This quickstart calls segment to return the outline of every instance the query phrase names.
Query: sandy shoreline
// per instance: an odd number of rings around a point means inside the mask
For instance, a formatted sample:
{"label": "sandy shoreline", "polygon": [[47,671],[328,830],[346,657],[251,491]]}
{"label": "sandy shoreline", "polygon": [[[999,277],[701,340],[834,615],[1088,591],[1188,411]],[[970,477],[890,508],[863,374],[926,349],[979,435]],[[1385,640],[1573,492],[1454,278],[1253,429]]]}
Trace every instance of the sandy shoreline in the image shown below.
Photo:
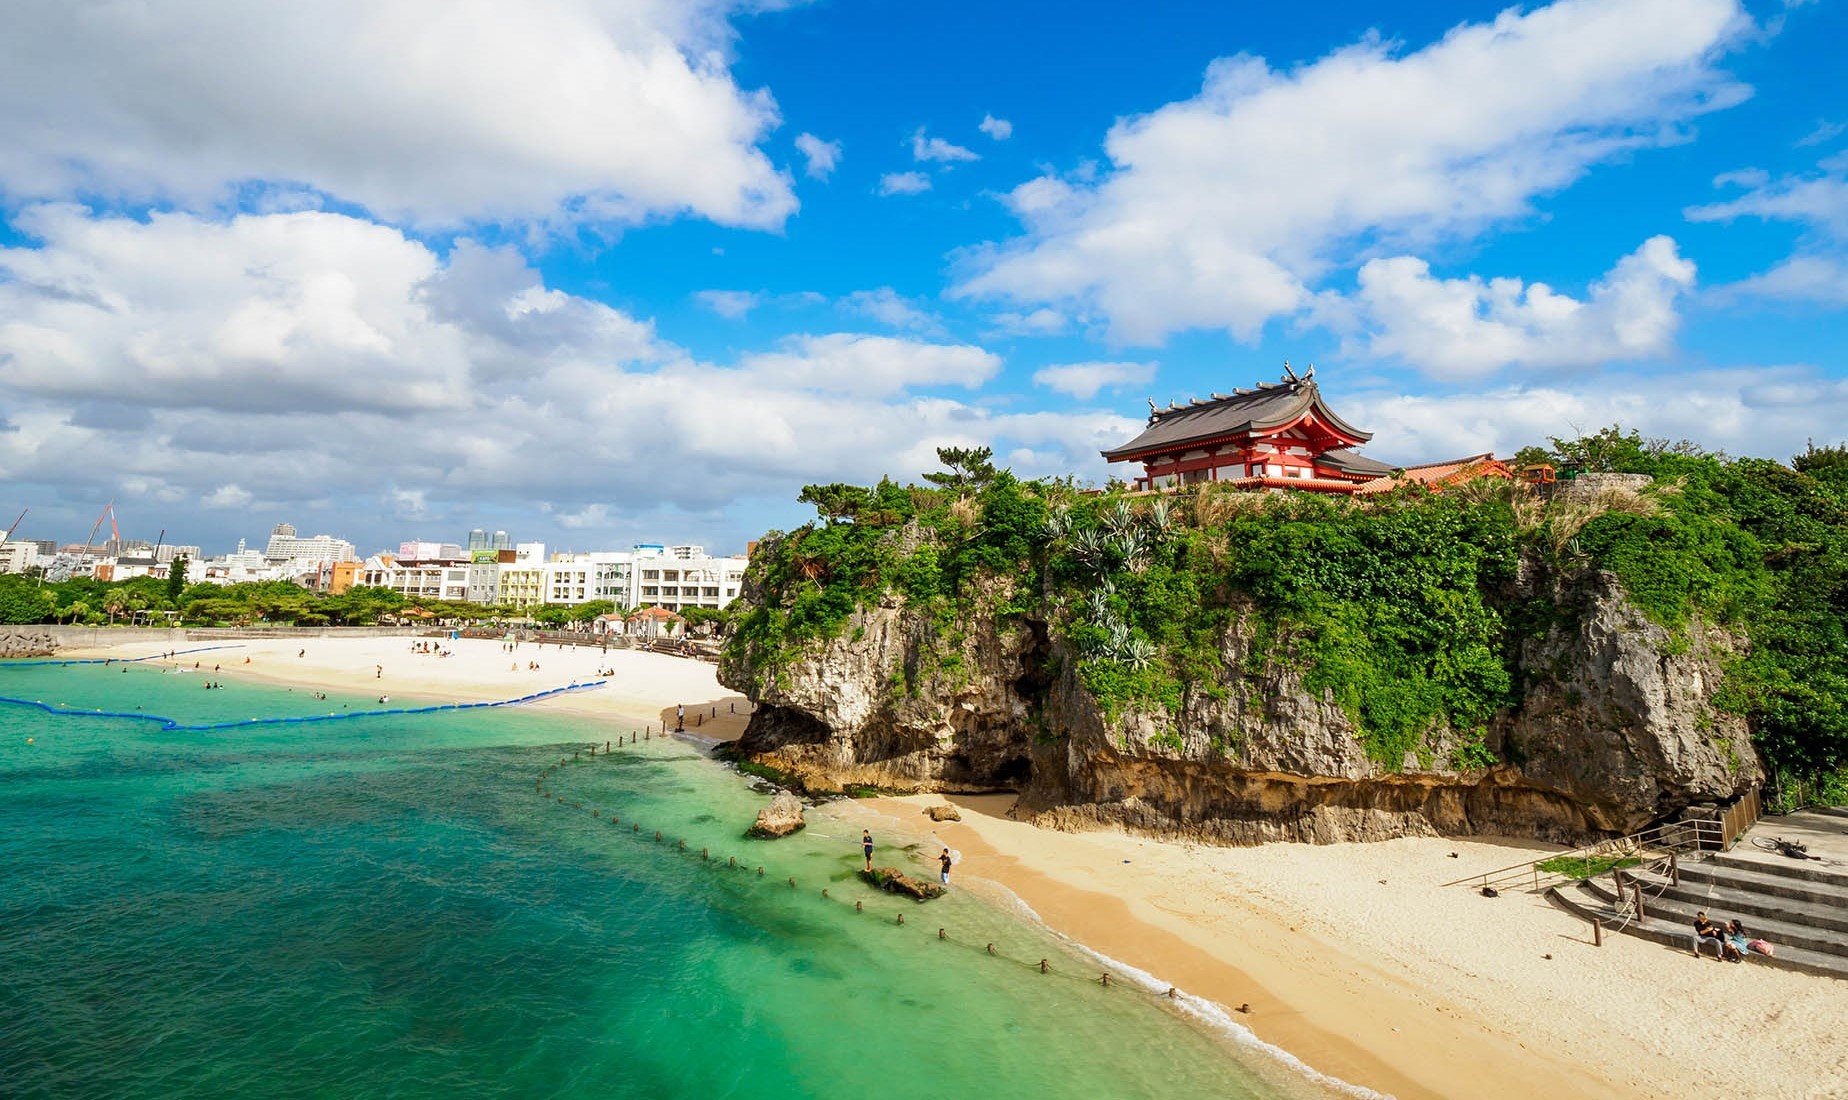
{"label": "sandy shoreline", "polygon": [[[832,804],[826,812],[889,831],[938,837],[965,853],[958,880],[1018,896],[1057,933],[1225,1006],[1251,1005],[1236,1021],[1326,1075],[1400,1097],[1647,1097],[1684,1094],[1793,1097],[1848,1096],[1848,985],[1799,974],[1696,960],[1657,945],[1619,936],[1594,949],[1583,924],[1526,893],[1490,899],[1436,884],[1523,858],[1515,842],[1411,839],[1368,845],[1213,848],[1104,832],[1059,834],[1005,818],[1010,796],[954,797],[964,821],[933,826],[920,812],[940,795]],[[534,709],[586,717],[604,729],[670,724],[684,703],[688,733],[707,741],[736,738],[747,718],[707,663],[645,652],[522,646],[511,654],[489,639],[446,642],[451,658],[413,654],[409,637],[258,640],[192,658],[221,676],[398,700],[465,702],[507,699],[603,677],[607,686],[532,703]],[[62,656],[139,657],[164,648],[144,643]]]}
{"label": "sandy shoreline", "polygon": [[1712,1095],[1807,1097],[1848,1096],[1848,987],[1837,981],[1768,968],[1720,964],[1629,937],[1609,936],[1602,948],[1592,946],[1585,925],[1532,894],[1508,893],[1494,900],[1438,883],[1521,860],[1525,842],[1411,838],[1376,844],[1217,848],[1103,832],[1061,834],[1004,818],[1012,796],[952,797],[964,820],[932,826],[920,809],[947,799],[935,795],[871,800],[859,812],[913,829],[928,828],[965,855],[960,874],[998,882],[1069,938],[1226,1006],[1252,1005],[1237,1021],[1326,1074],[1405,1098]]}
{"label": "sandy shoreline", "polygon": [[[228,641],[225,649],[187,655],[172,662],[190,667],[195,663],[225,680],[239,679],[362,696],[390,696],[394,701],[473,702],[505,700],[570,685],[607,680],[603,688],[563,695],[528,704],[537,711],[575,715],[628,725],[662,725],[664,706],[670,721],[674,706],[685,704],[691,729],[696,708],[738,698],[719,689],[712,664],[651,652],[522,643],[510,654],[495,640],[465,639],[438,642],[453,655],[446,657],[412,653],[412,643],[438,640],[404,637],[284,638]],[[142,657],[165,651],[163,643],[136,643],[112,648],[60,651],[59,657]]]}

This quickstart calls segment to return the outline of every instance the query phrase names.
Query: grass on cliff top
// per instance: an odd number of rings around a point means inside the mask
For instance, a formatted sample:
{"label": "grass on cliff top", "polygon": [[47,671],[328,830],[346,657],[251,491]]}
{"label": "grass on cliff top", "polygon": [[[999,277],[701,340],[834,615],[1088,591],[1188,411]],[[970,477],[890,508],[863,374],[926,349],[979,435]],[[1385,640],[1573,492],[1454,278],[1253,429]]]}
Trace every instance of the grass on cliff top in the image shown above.
{"label": "grass on cliff top", "polygon": [[1640,865],[1642,861],[1635,856],[1561,856],[1539,862],[1536,866],[1539,871],[1550,874],[1558,874],[1577,880],[1589,879],[1605,874],[1616,868],[1627,868]]}

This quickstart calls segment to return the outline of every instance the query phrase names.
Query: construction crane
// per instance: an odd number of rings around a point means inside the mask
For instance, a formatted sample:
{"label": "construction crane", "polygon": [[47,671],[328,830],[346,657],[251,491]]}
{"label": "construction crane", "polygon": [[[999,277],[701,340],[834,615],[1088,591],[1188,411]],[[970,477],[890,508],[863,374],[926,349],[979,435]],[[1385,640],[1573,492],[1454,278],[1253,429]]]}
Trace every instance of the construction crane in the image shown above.
{"label": "construction crane", "polygon": [[109,520],[111,529],[112,540],[119,544],[120,540],[119,532],[113,507],[113,499],[105,507],[99,516],[84,544],[86,550],[95,545],[94,540],[105,518]]}
{"label": "construction crane", "polygon": [[0,536],[0,545],[10,541],[13,535],[20,525],[24,518],[28,513],[29,509],[22,509],[22,511],[13,523],[7,530],[4,536]]}

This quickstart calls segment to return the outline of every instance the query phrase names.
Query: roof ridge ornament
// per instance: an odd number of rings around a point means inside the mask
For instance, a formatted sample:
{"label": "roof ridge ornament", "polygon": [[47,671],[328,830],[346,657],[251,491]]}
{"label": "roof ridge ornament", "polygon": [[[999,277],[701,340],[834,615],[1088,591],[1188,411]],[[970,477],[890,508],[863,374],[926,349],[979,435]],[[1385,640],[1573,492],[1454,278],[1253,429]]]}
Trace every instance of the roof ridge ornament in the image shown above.
{"label": "roof ridge ornament", "polygon": [[1285,381],[1292,382],[1300,382],[1301,380],[1293,370],[1289,361],[1285,359],[1283,366],[1286,377]]}

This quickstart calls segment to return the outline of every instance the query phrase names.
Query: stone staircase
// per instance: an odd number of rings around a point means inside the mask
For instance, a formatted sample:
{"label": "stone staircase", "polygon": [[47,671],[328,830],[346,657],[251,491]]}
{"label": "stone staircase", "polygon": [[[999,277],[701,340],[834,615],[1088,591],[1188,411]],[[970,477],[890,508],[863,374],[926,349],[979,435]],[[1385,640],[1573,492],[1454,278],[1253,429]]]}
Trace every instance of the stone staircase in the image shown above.
{"label": "stone staircase", "polygon": [[[1777,947],[1776,957],[1751,956],[1751,962],[1848,979],[1848,859],[1837,858],[1835,853],[1848,854],[1848,810],[1814,811],[1761,822],[1729,852],[1682,856],[1677,859],[1675,882],[1661,863],[1622,870],[1625,884],[1641,883],[1644,894],[1644,919],[1624,921],[1612,874],[1554,887],[1548,894],[1556,904],[1586,919],[1600,921],[1607,932],[1620,931],[1686,951],[1695,913],[1705,911],[1716,922],[1737,918],[1753,937],[1766,939]],[[1797,860],[1754,847],[1752,837],[1800,837],[1813,853],[1830,858],[1830,863]]]}

